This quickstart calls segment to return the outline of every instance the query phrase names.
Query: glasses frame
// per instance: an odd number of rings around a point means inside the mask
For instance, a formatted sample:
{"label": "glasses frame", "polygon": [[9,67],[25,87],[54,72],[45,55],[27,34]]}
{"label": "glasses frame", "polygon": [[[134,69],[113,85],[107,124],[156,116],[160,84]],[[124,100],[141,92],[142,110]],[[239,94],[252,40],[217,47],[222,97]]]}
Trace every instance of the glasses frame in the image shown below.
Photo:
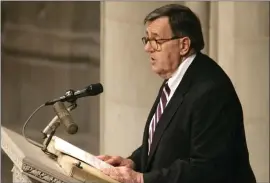
{"label": "glasses frame", "polygon": [[[169,41],[181,38],[182,37],[177,36],[173,36],[173,37],[166,39],[157,39],[145,37],[142,37],[142,41],[145,46],[148,42],[149,42],[152,48],[156,51],[160,51],[161,49],[161,45]],[[156,48],[153,47],[151,43],[151,41],[155,41],[155,42],[157,46]]]}

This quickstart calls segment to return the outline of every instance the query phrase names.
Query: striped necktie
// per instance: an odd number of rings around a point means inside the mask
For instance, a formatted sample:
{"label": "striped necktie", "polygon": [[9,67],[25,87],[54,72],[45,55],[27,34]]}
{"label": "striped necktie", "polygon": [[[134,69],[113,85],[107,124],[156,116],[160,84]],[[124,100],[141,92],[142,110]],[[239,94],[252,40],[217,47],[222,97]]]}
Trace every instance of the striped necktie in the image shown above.
{"label": "striped necktie", "polygon": [[159,102],[155,113],[153,116],[149,126],[149,131],[148,146],[149,144],[148,154],[149,154],[155,130],[161,116],[167,104],[170,93],[170,89],[167,82],[163,88]]}

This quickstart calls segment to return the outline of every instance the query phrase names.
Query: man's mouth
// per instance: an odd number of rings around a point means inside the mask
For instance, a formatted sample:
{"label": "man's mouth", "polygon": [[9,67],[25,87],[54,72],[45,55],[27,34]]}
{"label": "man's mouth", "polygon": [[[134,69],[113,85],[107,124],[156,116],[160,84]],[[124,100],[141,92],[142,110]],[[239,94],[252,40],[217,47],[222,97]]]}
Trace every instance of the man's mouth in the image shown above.
{"label": "man's mouth", "polygon": [[152,56],[150,60],[151,65],[155,65],[156,61]]}

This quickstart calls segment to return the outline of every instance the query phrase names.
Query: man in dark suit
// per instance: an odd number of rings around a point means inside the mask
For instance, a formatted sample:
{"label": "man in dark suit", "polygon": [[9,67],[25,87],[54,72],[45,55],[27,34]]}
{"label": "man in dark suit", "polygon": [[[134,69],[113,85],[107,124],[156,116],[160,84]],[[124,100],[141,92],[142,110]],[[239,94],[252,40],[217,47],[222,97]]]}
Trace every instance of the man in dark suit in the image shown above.
{"label": "man in dark suit", "polygon": [[250,165],[243,121],[242,107],[230,79],[217,63],[200,51],[204,48],[204,43],[200,21],[190,9],[181,5],[166,5],[151,12],[145,19],[147,36],[142,39],[145,46],[145,51],[149,54],[152,70],[164,79],[163,83],[146,122],[142,145],[127,158],[116,156],[99,156],[99,158],[115,166],[111,169],[103,169],[104,173],[123,183],[256,183],[255,177]]}

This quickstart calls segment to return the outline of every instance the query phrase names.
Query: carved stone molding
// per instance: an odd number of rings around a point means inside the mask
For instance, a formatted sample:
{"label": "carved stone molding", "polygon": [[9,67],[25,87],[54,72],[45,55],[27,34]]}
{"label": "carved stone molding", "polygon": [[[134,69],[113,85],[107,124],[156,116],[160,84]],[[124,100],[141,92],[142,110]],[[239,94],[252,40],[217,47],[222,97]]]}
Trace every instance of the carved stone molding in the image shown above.
{"label": "carved stone molding", "polygon": [[25,163],[23,163],[22,167],[22,171],[35,177],[42,180],[47,182],[50,183],[66,183],[54,177],[39,170],[38,169],[31,166]]}
{"label": "carved stone molding", "polygon": [[27,176],[22,174],[19,169],[15,166],[14,166],[12,170],[13,176],[13,182],[16,183],[32,183],[34,182],[30,180]]}

